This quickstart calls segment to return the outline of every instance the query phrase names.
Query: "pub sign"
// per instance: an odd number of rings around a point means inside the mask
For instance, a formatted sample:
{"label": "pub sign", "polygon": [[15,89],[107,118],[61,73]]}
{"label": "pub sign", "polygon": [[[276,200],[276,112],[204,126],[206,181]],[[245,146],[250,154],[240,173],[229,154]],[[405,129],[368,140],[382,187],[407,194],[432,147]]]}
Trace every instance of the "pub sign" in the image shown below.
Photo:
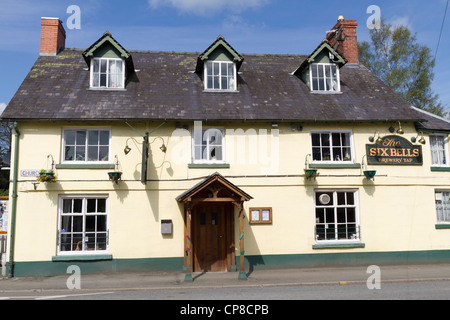
{"label": "pub sign", "polygon": [[382,143],[378,144],[366,144],[366,153],[369,165],[423,165],[422,146],[418,145],[414,145],[402,137],[393,135],[382,138]]}

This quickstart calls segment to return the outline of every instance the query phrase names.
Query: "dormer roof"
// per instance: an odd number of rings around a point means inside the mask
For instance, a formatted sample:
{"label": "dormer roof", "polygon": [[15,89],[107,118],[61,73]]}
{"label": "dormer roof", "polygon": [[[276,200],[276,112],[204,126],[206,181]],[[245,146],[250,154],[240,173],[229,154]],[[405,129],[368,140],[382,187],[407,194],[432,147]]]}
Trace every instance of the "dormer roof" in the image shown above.
{"label": "dormer roof", "polygon": [[222,35],[219,35],[217,39],[201,54],[198,56],[196,68],[196,72],[202,72],[203,68],[204,62],[210,59],[213,54],[218,50],[222,48],[229,54],[235,64],[236,62],[236,70],[239,70],[240,66],[241,66],[244,59],[242,55],[241,55],[226,41]]}
{"label": "dormer roof", "polygon": [[331,61],[339,66],[339,69],[346,64],[347,60],[342,56],[331,46],[327,40],[323,40],[319,45],[301,64],[293,73],[297,75],[302,73],[311,63],[316,63],[318,58],[323,56],[324,53],[329,56]]}
{"label": "dormer roof", "polygon": [[119,57],[125,60],[128,72],[134,71],[134,65],[132,57],[130,53],[116,40],[112,36],[110,32],[106,31],[100,38],[87,49],[82,53],[82,55],[89,67],[90,65],[90,61],[96,54],[99,51],[106,46],[111,46]]}

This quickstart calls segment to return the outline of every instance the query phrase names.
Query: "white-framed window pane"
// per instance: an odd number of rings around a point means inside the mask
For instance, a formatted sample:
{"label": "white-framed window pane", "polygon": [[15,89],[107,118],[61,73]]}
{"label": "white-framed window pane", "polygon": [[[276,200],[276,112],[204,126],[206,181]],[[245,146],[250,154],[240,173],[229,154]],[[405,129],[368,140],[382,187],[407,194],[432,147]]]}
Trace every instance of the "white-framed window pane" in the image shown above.
{"label": "white-framed window pane", "polygon": [[359,240],[359,227],[357,213],[356,203],[355,199],[356,195],[356,191],[316,191],[315,194],[315,215],[315,237],[316,241],[338,241]]}
{"label": "white-framed window pane", "polygon": [[431,153],[432,165],[448,165],[447,156],[446,143],[445,138],[444,136],[436,135],[430,135]]}
{"label": "white-framed window pane", "polygon": [[109,161],[109,148],[110,132],[106,130],[65,130],[63,137],[64,153],[63,157],[64,161],[92,162]]}
{"label": "white-framed window pane", "polygon": [[94,59],[93,62],[93,71],[94,73],[98,73],[99,71],[100,61],[96,59]]}
{"label": "white-framed window pane", "polygon": [[125,76],[124,69],[124,64],[123,60],[119,59],[99,58],[94,58],[92,64],[91,77],[92,77],[91,81],[92,87],[97,88],[123,88],[123,81]]}
{"label": "white-framed window pane", "polygon": [[206,72],[205,77],[206,77],[205,81],[206,89],[217,90],[235,90],[235,70],[234,63],[226,62],[209,61],[205,64]]}
{"label": "white-framed window pane", "polygon": [[213,67],[212,69],[213,62],[207,62],[206,66],[207,68],[207,74],[208,76],[212,76],[213,74]]}
{"label": "white-framed window pane", "polygon": [[207,81],[207,87],[208,89],[212,89],[213,87],[213,78],[212,76],[208,76]]}
{"label": "white-framed window pane", "polygon": [[339,70],[335,64],[314,63],[310,65],[311,81],[311,90],[314,91],[335,92],[339,91],[339,78],[338,74]]}
{"label": "white-framed window pane", "polygon": [[435,196],[436,198],[435,202],[436,204],[436,208],[437,222],[440,223],[450,223],[450,192],[438,191]]}
{"label": "white-framed window pane", "polygon": [[213,79],[213,88],[211,89],[220,89],[219,80],[219,76],[214,76]]}
{"label": "white-framed window pane", "polygon": [[194,157],[194,161],[219,162],[224,161],[224,133],[223,129],[210,128],[212,129],[203,129],[201,133],[197,132],[194,132],[194,146],[193,151]]}
{"label": "white-framed window pane", "polygon": [[333,161],[337,162],[348,161],[353,161],[352,157],[351,134],[346,132],[325,132],[323,133],[311,133],[312,155],[313,161]]}
{"label": "white-framed window pane", "polygon": [[110,60],[109,63],[109,74],[110,80],[109,87],[112,88],[118,88],[122,87],[122,78],[123,74],[122,65],[122,61],[120,60]]}
{"label": "white-framed window pane", "polygon": [[226,77],[222,76],[222,79],[221,88],[225,90],[229,89],[228,80],[229,79],[225,76]]}
{"label": "white-framed window pane", "polygon": [[64,197],[61,202],[59,225],[58,229],[59,235],[59,244],[58,251],[63,254],[68,253],[82,253],[95,252],[107,250],[107,236],[108,232],[107,225],[107,212],[106,208],[107,198],[103,197]]}
{"label": "white-framed window pane", "polygon": [[99,157],[99,150],[97,146],[88,146],[88,161],[97,161]]}

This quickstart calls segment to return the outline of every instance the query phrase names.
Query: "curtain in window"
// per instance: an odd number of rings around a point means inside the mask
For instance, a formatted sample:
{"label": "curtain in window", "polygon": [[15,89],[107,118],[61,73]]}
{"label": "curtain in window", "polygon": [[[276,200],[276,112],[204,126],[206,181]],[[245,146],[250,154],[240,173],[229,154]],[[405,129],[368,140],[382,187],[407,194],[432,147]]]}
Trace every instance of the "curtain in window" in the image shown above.
{"label": "curtain in window", "polygon": [[235,90],[236,88],[235,75],[234,64],[227,62],[213,62],[211,61],[206,63],[206,88],[214,90]]}
{"label": "curtain in window", "polygon": [[122,87],[123,78],[123,66],[122,61],[116,60],[110,60],[109,63],[109,81],[110,79],[109,87],[114,88],[118,88]]}
{"label": "curtain in window", "polygon": [[435,165],[441,165],[446,164],[445,150],[444,137],[442,136],[434,136],[430,135],[431,152],[432,164]]}
{"label": "curtain in window", "polygon": [[441,195],[442,195],[441,200],[436,200],[437,221],[440,222],[450,222],[450,193],[448,192],[442,192]]}

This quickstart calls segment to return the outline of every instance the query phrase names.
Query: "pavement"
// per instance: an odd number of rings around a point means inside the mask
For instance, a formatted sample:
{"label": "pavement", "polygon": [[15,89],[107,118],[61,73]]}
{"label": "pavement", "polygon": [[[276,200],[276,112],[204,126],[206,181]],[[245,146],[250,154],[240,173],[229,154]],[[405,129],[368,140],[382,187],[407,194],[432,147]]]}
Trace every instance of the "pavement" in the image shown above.
{"label": "pavement", "polygon": [[[378,269],[368,269],[368,266],[359,267],[355,266],[349,267],[307,268],[286,269],[254,270],[249,274],[246,280],[239,280],[239,272],[217,273],[194,273],[192,282],[184,282],[185,273],[121,273],[99,274],[80,274],[80,290],[97,292],[106,291],[159,289],[204,288],[290,286],[335,285],[352,285],[359,284],[366,285],[374,276],[379,276],[381,283],[413,282],[422,281],[450,281],[450,262],[442,264],[432,264],[384,266],[380,265]],[[47,277],[0,278],[0,295],[12,292],[34,292],[57,291],[68,291],[67,283],[71,281],[72,273],[66,275]]]}

